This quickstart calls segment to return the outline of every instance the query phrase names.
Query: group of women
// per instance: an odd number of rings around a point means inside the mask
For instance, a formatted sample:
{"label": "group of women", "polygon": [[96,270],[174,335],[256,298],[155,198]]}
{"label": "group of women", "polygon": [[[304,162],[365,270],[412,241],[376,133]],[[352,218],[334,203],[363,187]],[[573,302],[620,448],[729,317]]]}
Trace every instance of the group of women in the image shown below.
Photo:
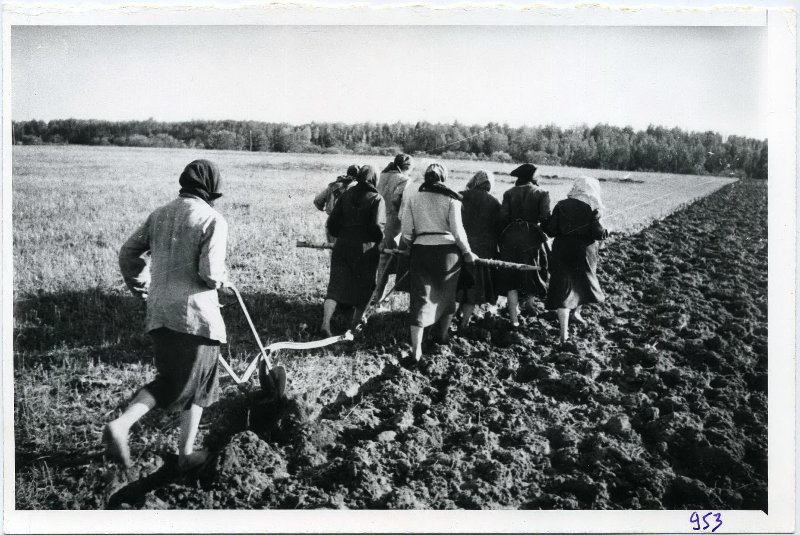
{"label": "group of women", "polygon": [[[549,193],[537,185],[535,165],[524,163],[509,174],[517,179],[499,202],[491,193],[494,183],[493,174],[482,170],[474,175],[460,194],[449,187],[447,170],[437,162],[428,166],[418,188],[408,177],[414,165],[409,155],[399,154],[379,176],[370,165],[359,168],[354,185],[344,192],[333,207],[327,222],[327,234],[336,239],[331,259],[330,279],[324,307],[322,331],[331,336],[330,321],[338,303],[354,306],[353,324],[358,323],[368,303],[383,296],[389,273],[397,272],[397,281],[409,278],[403,289],[410,293],[409,311],[411,354],[414,361],[421,359],[424,328],[433,327],[435,340],[445,344],[458,304],[461,310],[460,328],[466,328],[476,305],[495,305],[501,293],[507,296],[509,318],[514,327],[519,325],[519,302],[522,295],[523,305],[533,309],[535,298],[544,299],[546,309],[557,310],[561,342],[568,340],[569,314],[582,323],[581,305],[605,300],[596,276],[598,242],[608,235],[600,221],[603,208],[598,180],[588,177],[577,178],[568,196],[551,210]],[[513,269],[490,267],[475,260],[495,259],[532,266],[536,269]],[[551,252],[547,236],[554,238]]]}
{"label": "group of women", "polygon": [[[576,180],[571,193],[550,212],[550,196],[535,182],[535,166],[525,163],[510,174],[518,179],[499,202],[490,194],[493,184],[492,174],[481,170],[468,182],[466,191],[458,193],[447,187],[447,170],[438,163],[429,165],[419,188],[408,178],[413,166],[410,156],[400,153],[378,177],[372,166],[354,167],[329,189],[333,200],[322,194],[314,203],[321,209],[331,209],[326,228],[335,242],[331,260],[330,280],[324,310],[323,330],[330,334],[330,320],[338,302],[355,306],[355,322],[359,322],[369,300],[382,296],[389,273],[405,271],[410,295],[410,333],[413,361],[421,359],[423,330],[434,325],[437,340],[445,342],[459,301],[462,309],[461,325],[466,327],[475,305],[496,303],[499,292],[507,293],[510,319],[516,326],[518,296],[545,297],[545,307],[558,310],[562,340],[567,340],[569,311],[580,321],[580,305],[604,300],[595,273],[599,240],[607,235],[599,220],[603,209],[598,180],[585,177]],[[128,440],[130,428],[154,407],[181,410],[178,469],[189,470],[206,463],[209,452],[193,450],[203,410],[218,398],[217,360],[220,344],[226,343],[226,330],[219,308],[218,292],[232,292],[225,261],[228,223],[213,205],[222,195],[220,172],[212,162],[196,159],[179,175],[179,196],[152,212],[120,248],[119,261],[123,279],[134,295],[146,302],[146,330],[153,339],[157,377],[139,390],[121,414],[104,427],[103,436],[107,455],[127,467],[132,464]],[[492,270],[476,260],[496,257],[510,262],[533,265],[537,271]],[[547,249],[547,235],[554,237],[552,252]]]}

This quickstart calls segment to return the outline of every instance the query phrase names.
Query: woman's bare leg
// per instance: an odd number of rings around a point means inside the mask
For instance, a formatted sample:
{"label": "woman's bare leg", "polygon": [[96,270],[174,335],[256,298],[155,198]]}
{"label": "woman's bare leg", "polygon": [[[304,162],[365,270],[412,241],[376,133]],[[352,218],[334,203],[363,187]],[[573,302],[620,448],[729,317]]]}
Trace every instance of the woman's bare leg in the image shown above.
{"label": "woman's bare leg", "polygon": [[519,326],[518,315],[518,294],[517,290],[510,290],[507,295],[507,306],[511,323],[515,326]]}
{"label": "woman's bare leg", "polygon": [[331,299],[325,299],[323,306],[323,317],[321,329],[327,336],[332,336],[330,325],[331,320],[337,306],[337,302]]}
{"label": "woman's bare leg", "polygon": [[206,451],[194,452],[194,446],[200,421],[203,413],[203,407],[193,404],[190,408],[182,412],[180,418],[179,459],[179,467],[184,468],[189,468],[202,463],[208,456]]}
{"label": "woman's bare leg", "polygon": [[141,389],[123,413],[116,419],[108,423],[104,428],[103,437],[108,452],[126,467],[131,465],[130,455],[128,443],[128,435],[131,427],[156,405],[156,400],[147,389]]}
{"label": "woman's bare leg", "polygon": [[420,361],[422,354],[422,341],[424,329],[422,327],[414,326],[410,326],[410,336],[412,349],[412,353],[415,360]]}
{"label": "woman's bare leg", "polygon": [[466,329],[468,325],[475,308],[475,304],[461,304],[460,310],[462,314],[459,325],[460,330]]}
{"label": "woman's bare leg", "polygon": [[581,312],[581,305],[578,305],[574,310],[573,316],[576,321],[581,324],[586,324],[586,320],[582,317]]}
{"label": "woman's bare leg", "polygon": [[569,336],[568,332],[569,314],[570,309],[566,308],[558,308],[557,311],[557,316],[559,321],[560,327],[560,337],[562,342],[568,341]]}
{"label": "woman's bare leg", "polygon": [[453,319],[454,314],[450,314],[441,317],[438,324],[438,341],[441,343],[447,343],[449,340],[449,329]]}

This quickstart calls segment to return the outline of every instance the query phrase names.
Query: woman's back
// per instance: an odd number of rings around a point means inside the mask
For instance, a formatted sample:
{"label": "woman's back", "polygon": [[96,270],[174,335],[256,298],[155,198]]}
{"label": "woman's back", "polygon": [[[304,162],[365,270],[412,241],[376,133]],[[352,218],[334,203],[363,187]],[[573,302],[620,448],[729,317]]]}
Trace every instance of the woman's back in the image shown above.
{"label": "woman's back", "polygon": [[559,202],[555,207],[546,229],[548,234],[553,237],[581,237],[590,241],[603,238],[605,234],[597,213],[586,203],[570,197]]}
{"label": "woman's back", "polygon": [[414,231],[414,235],[418,236],[426,234],[446,234],[451,233],[451,227],[449,219],[450,205],[456,201],[447,197],[436,193],[420,191],[411,196],[408,200],[406,213],[410,215]]}
{"label": "woman's back", "polygon": [[479,257],[494,258],[496,254],[497,239],[501,206],[500,202],[488,192],[477,189],[462,191],[463,200],[462,205],[462,220],[470,245]]}
{"label": "woman's back", "polygon": [[550,200],[548,192],[531,183],[518,186],[514,186],[505,192],[503,196],[502,209],[502,217],[506,225],[514,221],[519,220],[526,221],[530,223],[545,222],[550,214]]}
{"label": "woman's back", "polygon": [[364,242],[380,241],[383,236],[383,226],[385,222],[385,215],[383,199],[372,187],[361,184],[356,185],[345,191],[339,199],[329,219],[328,227],[331,234],[341,239],[352,239]]}

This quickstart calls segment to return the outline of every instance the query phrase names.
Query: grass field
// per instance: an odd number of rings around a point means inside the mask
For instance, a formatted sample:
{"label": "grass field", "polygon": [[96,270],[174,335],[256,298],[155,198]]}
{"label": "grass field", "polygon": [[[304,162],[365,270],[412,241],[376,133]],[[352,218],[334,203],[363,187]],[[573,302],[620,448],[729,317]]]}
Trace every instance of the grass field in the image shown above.
{"label": "grass field", "polygon": [[[13,149],[14,357],[15,377],[16,503],[18,508],[104,508],[110,491],[120,484],[97,459],[101,426],[132,393],[152,376],[149,339],[142,332],[143,310],[127,292],[117,269],[117,251],[125,239],[152,209],[171,200],[177,192],[177,179],[185,164],[198,157],[214,160],[222,171],[224,196],[217,206],[230,223],[228,263],[233,279],[245,296],[264,341],[315,339],[328,275],[328,253],[294,248],[296,239],[322,239],[325,216],[312,207],[311,197],[351,163],[370,164],[380,170],[389,162],[389,157],[332,156],[159,149],[19,146]],[[550,191],[553,204],[566,196],[573,178],[585,173],[601,178],[608,211],[606,226],[619,233],[632,233],[731,182],[723,178],[541,167],[538,174],[558,177],[541,179],[540,185]],[[386,358],[406,336],[401,310],[370,322],[363,342],[299,354],[281,354],[290,374],[292,394],[325,404],[382,370]],[[132,448],[142,456],[136,466],[142,475],[154,469],[158,460],[152,452],[175,444],[174,424],[169,415],[149,414],[133,437]],[[235,309],[224,310],[231,343],[223,349],[239,367],[255,349],[245,324]],[[457,190],[480,168],[507,173],[515,166],[488,162],[445,161]],[[209,411],[209,422],[229,411],[237,391],[223,378],[225,402]],[[514,182],[508,175],[497,175],[496,197]],[[414,176],[419,180],[428,160],[416,161]]]}

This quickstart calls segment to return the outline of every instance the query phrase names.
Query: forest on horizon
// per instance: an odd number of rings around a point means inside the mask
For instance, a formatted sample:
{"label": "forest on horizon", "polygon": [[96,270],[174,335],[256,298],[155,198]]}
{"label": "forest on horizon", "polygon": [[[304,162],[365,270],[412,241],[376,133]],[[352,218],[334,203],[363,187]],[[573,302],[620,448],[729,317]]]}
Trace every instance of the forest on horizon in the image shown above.
{"label": "forest on horizon", "polygon": [[298,125],[252,121],[223,120],[198,120],[175,122],[161,122],[151,119],[139,121],[114,121],[75,119],[12,121],[12,143],[25,145],[58,144],[211,149],[274,152],[297,152],[331,154],[375,154],[392,155],[398,152],[431,155],[448,158],[518,162],[600,169],[731,176],[760,179],[767,179],[768,141],[733,135],[725,137],[715,131],[693,132],[653,125],[644,130],[600,124],[593,126],[581,125],[564,128],[555,125],[511,127],[505,124],[467,125],[459,123],[339,123],[315,122]]}

